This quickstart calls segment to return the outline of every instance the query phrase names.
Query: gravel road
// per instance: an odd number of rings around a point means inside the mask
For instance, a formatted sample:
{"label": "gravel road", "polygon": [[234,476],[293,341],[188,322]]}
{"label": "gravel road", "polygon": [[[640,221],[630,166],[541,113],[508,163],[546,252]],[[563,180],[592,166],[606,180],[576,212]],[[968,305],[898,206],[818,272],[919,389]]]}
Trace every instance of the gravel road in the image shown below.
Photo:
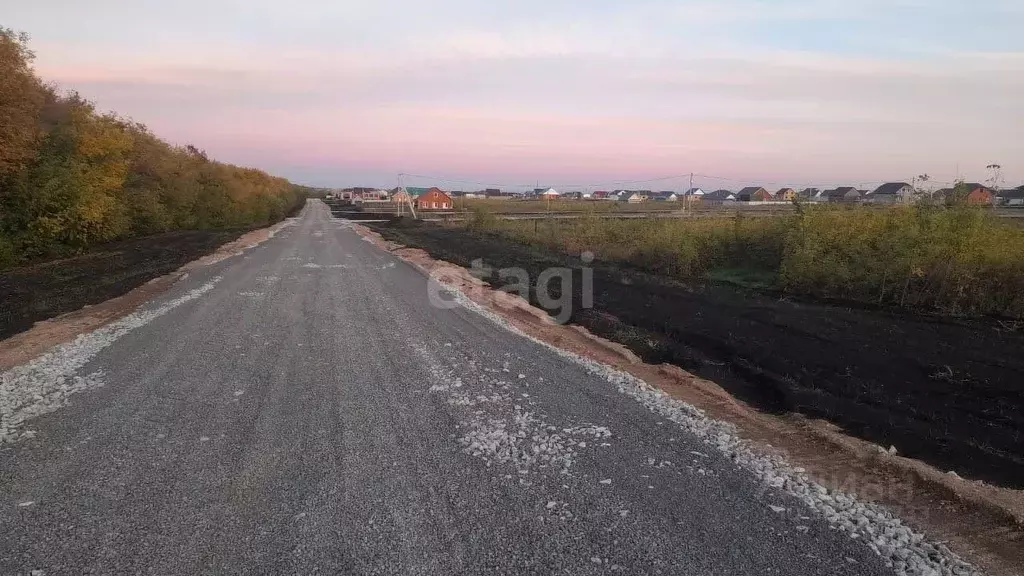
{"label": "gravel road", "polygon": [[0,574],[693,574],[892,574],[877,554],[829,524],[790,494],[770,487],[707,444],[580,365],[465,308],[441,309],[429,306],[425,276],[331,218],[324,204],[315,202],[273,238],[248,252],[193,274],[144,309],[5,375],[0,405]]}

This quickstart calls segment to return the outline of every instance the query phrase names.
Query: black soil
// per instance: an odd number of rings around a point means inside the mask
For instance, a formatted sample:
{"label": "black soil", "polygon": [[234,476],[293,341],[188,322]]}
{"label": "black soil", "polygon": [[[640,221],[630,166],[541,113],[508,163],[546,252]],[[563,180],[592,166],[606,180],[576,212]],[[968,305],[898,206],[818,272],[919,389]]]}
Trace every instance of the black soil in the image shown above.
{"label": "black soil", "polygon": [[31,328],[34,322],[47,319],[119,296],[152,279],[173,271],[190,261],[212,252],[221,245],[239,237],[245,230],[229,231],[177,231],[101,245],[81,256],[0,272],[0,340]]}
{"label": "black soil", "polygon": [[[1024,328],[989,319],[951,319],[788,300],[723,284],[684,285],[651,273],[594,262],[594,308],[581,309],[579,260],[489,234],[398,220],[385,224],[370,224],[387,239],[426,250],[434,257],[467,267],[478,257],[492,268],[521,267],[535,280],[541,270],[553,266],[575,267],[572,321],[601,336],[625,344],[647,362],[673,364],[719,384],[740,399],[766,412],[795,412],[833,422],[851,434],[886,447],[894,445],[901,454],[968,477],[1019,489],[1024,487]],[[495,287],[503,284],[494,273],[488,279]]]}

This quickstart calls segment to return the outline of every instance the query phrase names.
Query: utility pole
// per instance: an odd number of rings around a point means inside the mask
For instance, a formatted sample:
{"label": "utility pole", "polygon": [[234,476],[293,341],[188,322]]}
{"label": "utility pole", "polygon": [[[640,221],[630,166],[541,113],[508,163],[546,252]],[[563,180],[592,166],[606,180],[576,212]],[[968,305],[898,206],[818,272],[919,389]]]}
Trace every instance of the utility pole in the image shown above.
{"label": "utility pole", "polygon": [[[400,173],[398,176],[399,180],[399,193],[404,193],[404,202],[408,202],[410,213],[415,220],[416,216],[415,211],[411,195],[407,190],[403,183],[403,176],[405,175]],[[401,208],[401,202],[400,205]]]}
{"label": "utility pole", "polygon": [[693,189],[693,172],[691,171],[689,175],[689,187],[686,194],[684,196],[684,214],[686,211],[687,206],[693,199],[691,193]]}

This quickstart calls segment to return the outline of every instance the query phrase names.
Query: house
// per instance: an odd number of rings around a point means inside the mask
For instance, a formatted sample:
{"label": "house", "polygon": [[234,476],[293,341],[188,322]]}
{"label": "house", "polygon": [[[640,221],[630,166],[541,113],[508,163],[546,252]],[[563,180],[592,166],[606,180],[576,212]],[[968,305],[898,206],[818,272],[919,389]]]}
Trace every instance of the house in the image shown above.
{"label": "house", "polygon": [[1019,186],[1021,187],[1001,191],[998,196],[999,202],[1000,204],[1008,206],[1024,206],[1024,186]]}
{"label": "house", "polygon": [[612,196],[612,192],[606,191],[596,191],[592,193],[592,198],[596,200],[609,200],[614,199]]}
{"label": "house", "polygon": [[968,190],[966,201],[968,205],[993,205],[995,198],[995,191],[988,187],[978,183],[966,183]]}
{"label": "house", "polygon": [[412,200],[412,196],[409,192],[404,189],[400,188],[396,188],[391,191],[390,198],[390,202],[397,204],[404,204],[409,202]]}
{"label": "house", "polygon": [[684,194],[684,196],[689,197],[703,197],[706,193],[702,189],[698,187],[694,187],[687,190]]}
{"label": "house", "polygon": [[703,196],[702,200],[710,202],[734,202],[737,200],[737,196],[729,190],[721,189],[713,192],[707,193]]}
{"label": "house", "polygon": [[824,195],[827,197],[827,201],[831,203],[857,203],[861,201],[861,195],[859,190],[854,187],[839,187],[835,189],[825,191]]}
{"label": "house", "polygon": [[389,191],[381,189],[370,189],[364,192],[360,195],[364,201],[387,201],[389,197]]}
{"label": "house", "polygon": [[646,201],[648,198],[648,194],[643,191],[623,191],[625,192],[618,197],[618,201],[630,203],[638,203]]}
{"label": "house", "polygon": [[914,189],[910,184],[903,182],[889,182],[880,186],[865,196],[864,200],[869,203],[878,204],[907,204],[913,199],[914,193]]}
{"label": "house", "polygon": [[413,196],[413,200],[417,209],[422,210],[437,210],[452,209],[453,205],[452,197],[438,188],[434,187],[417,195],[413,194],[412,189],[407,189]]}
{"label": "house", "polygon": [[737,195],[738,200],[743,202],[758,201],[762,202],[772,200],[772,194],[762,187],[744,187]]}
{"label": "house", "polygon": [[806,188],[798,193],[798,197],[810,202],[823,202],[827,201],[826,191],[818,188]]}
{"label": "house", "polygon": [[935,191],[932,196],[935,199],[941,201],[952,201],[955,193],[962,194],[964,203],[971,205],[992,205],[995,200],[996,194],[994,190],[986,186],[979,183],[963,183],[954,188],[946,188]]}
{"label": "house", "polygon": [[782,188],[773,195],[774,200],[779,201],[790,202],[794,201],[797,197],[797,193],[795,189],[791,188]]}
{"label": "house", "polygon": [[538,197],[538,198],[550,200],[551,199],[557,199],[561,196],[557,191],[552,188],[544,188],[540,189],[534,189],[534,195]]}
{"label": "house", "polygon": [[658,201],[678,201],[678,195],[671,191],[663,191],[653,195],[653,200]]}

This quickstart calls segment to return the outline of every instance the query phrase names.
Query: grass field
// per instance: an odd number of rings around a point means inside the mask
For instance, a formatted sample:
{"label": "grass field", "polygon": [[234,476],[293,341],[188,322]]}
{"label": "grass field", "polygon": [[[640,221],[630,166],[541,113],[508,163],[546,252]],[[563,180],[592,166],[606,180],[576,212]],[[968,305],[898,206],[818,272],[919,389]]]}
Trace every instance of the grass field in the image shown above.
{"label": "grass field", "polygon": [[935,310],[950,314],[992,314],[1024,319],[1024,227],[1012,219],[996,218],[991,211],[970,208],[896,207],[889,209],[813,206],[773,218],[728,217],[693,219],[611,220],[599,217],[535,222],[502,220],[485,210],[475,210],[463,226],[479,231],[494,231],[524,243],[552,248],[568,253],[594,252],[597,257],[684,279],[711,278],[820,298],[859,301],[882,305]]}

